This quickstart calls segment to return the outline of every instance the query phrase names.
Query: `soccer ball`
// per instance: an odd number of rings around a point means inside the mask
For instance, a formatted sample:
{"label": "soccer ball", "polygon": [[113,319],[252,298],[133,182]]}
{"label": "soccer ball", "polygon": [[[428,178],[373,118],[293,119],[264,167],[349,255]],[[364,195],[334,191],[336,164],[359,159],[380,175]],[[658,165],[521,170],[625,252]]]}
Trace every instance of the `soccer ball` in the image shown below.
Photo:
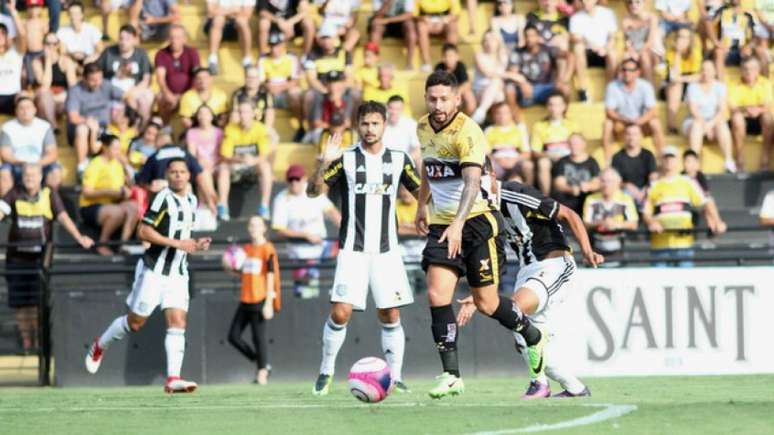
{"label": "soccer ball", "polygon": [[244,250],[241,246],[235,245],[230,245],[225,251],[222,258],[222,263],[225,268],[232,270],[241,270],[247,256]]}
{"label": "soccer ball", "polygon": [[385,361],[376,357],[366,357],[356,362],[352,367],[349,373],[348,380],[348,384],[351,394],[361,401],[368,403],[374,403],[382,401],[391,393],[394,386],[389,367]]}

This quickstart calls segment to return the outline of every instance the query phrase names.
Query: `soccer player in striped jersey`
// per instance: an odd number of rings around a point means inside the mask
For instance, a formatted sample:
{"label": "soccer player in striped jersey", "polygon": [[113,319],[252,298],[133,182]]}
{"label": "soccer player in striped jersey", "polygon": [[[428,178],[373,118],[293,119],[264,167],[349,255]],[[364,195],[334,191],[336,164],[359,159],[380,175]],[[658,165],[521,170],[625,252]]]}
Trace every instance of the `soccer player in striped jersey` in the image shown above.
{"label": "soccer player in striped jersey", "polygon": [[[520,258],[520,265],[512,299],[516,307],[530,319],[545,335],[551,336],[550,328],[552,309],[563,301],[572,284],[572,278],[576,267],[561,222],[566,223],[579,243],[584,259],[594,267],[604,262],[604,257],[593,251],[583,222],[573,210],[544,195],[535,188],[516,182],[506,182],[496,189],[500,199],[500,208],[508,225],[511,245]],[[521,353],[530,368],[531,381],[523,400],[550,397],[550,390],[547,377],[559,382],[565,390],[554,397],[568,397],[591,396],[588,388],[554,358],[550,338],[544,348],[545,364],[541,357],[538,364],[545,367],[544,371],[535,371],[531,369],[534,357],[522,334],[514,332],[517,350]],[[464,299],[457,319],[460,325],[466,324],[475,310],[472,298]]]}
{"label": "soccer player in striped jersey", "polygon": [[169,159],[166,171],[167,187],[157,193],[139,225],[138,237],[151,244],[136,266],[134,285],[127,299],[128,314],[116,318],[109,326],[91,345],[85,360],[86,370],[94,375],[99,369],[104,353],[113,342],[120,340],[128,333],[138,331],[145,323],[156,307],[160,305],[166,319],[167,327],[165,342],[167,362],[167,378],[164,389],[166,393],[193,392],[197,387],[196,383],[183,380],[180,375],[185,349],[185,327],[189,301],[187,256],[192,253],[209,249],[211,239],[207,237],[195,239],[191,238],[197,204],[197,199],[189,190],[190,173],[185,160],[181,158]]}
{"label": "soccer player in striped jersey", "polygon": [[342,220],[339,237],[340,247],[331,298],[331,313],[323,328],[322,360],[318,377],[312,393],[319,396],[328,394],[333,377],[336,357],[346,337],[346,327],[353,310],[365,311],[369,285],[377,310],[377,315],[382,326],[382,347],[397,390],[403,392],[409,391],[402,379],[402,366],[405,343],[405,336],[400,321],[399,307],[412,303],[413,297],[399,248],[396,218],[396,195],[401,184],[416,195],[420,182],[412,160],[405,152],[386,148],[382,141],[386,118],[386,107],[380,103],[369,101],[358,108],[358,133],[362,142],[341,152],[340,147],[340,134],[336,133],[328,143],[324,152],[318,159],[318,167],[307,188],[308,196],[315,197],[323,192],[323,184],[342,193]]}

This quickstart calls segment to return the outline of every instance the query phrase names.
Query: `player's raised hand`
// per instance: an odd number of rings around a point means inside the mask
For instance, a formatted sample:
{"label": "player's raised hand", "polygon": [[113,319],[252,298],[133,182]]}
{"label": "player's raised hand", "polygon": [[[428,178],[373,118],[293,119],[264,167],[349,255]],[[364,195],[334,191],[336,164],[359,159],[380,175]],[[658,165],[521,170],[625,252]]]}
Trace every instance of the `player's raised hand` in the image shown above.
{"label": "player's raised hand", "polygon": [[455,259],[461,252],[462,229],[464,224],[454,220],[444,231],[439,239],[439,244],[447,240],[448,250],[448,259]]}
{"label": "player's raised hand", "polygon": [[427,235],[429,229],[427,219],[427,210],[426,206],[421,205],[417,207],[417,212],[415,218],[415,225],[417,232],[421,235]]}
{"label": "player's raised hand", "polygon": [[212,240],[210,237],[204,237],[202,238],[196,239],[196,250],[199,251],[208,251]]}
{"label": "player's raised hand", "polygon": [[585,252],[584,251],[583,255],[585,262],[589,265],[595,268],[604,263],[604,256],[593,251]]}
{"label": "player's raised hand", "polygon": [[472,295],[462,299],[458,299],[457,301],[460,305],[457,317],[457,324],[461,327],[465,326],[470,320],[477,310],[474,304]]}
{"label": "player's raised hand", "polygon": [[337,159],[341,156],[343,151],[341,145],[343,140],[342,136],[340,132],[336,132],[330,136],[325,144],[320,157],[323,162],[329,163]]}

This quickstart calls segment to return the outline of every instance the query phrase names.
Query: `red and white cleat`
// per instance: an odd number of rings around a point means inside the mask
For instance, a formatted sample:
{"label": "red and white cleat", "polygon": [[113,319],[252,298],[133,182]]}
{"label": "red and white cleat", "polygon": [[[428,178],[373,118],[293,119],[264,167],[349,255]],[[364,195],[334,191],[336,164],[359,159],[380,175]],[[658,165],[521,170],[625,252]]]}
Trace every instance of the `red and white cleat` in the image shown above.
{"label": "red and white cleat", "polygon": [[103,349],[99,347],[99,337],[94,340],[94,341],[91,345],[85,359],[85,366],[87,371],[91,374],[95,374],[98,370],[101,364],[103,353]]}
{"label": "red and white cleat", "polygon": [[171,376],[167,378],[164,390],[165,393],[192,393],[197,389],[198,385],[194,382],[184,380],[179,377],[173,377]]}

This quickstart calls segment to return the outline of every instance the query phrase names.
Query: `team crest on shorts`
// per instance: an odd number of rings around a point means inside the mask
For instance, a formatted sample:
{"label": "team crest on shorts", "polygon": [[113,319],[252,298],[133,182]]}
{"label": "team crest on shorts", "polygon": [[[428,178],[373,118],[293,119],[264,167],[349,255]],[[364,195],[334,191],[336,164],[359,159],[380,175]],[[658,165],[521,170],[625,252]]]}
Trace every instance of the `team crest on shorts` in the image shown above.
{"label": "team crest on shorts", "polygon": [[147,304],[144,302],[140,302],[138,305],[138,311],[140,312],[144,312],[147,308]]}
{"label": "team crest on shorts", "polygon": [[335,287],[334,291],[336,295],[340,296],[344,296],[347,292],[347,286],[344,284],[339,284]]}

